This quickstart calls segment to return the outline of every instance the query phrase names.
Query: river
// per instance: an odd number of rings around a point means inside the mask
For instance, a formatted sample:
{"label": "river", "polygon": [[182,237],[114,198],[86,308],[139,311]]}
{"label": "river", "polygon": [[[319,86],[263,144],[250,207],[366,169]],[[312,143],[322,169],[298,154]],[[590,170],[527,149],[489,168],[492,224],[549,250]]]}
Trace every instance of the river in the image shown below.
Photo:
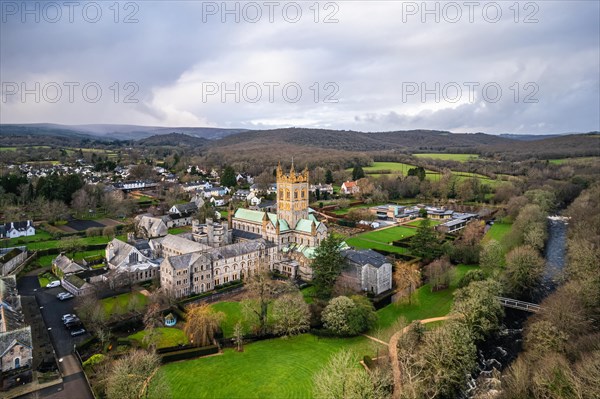
{"label": "river", "polygon": [[[463,398],[488,397],[492,398],[499,393],[500,385],[499,374],[515,360],[522,348],[522,335],[524,323],[531,314],[520,310],[505,308],[505,317],[499,331],[478,347],[478,368],[469,379]],[[567,229],[568,224],[565,218],[557,217],[548,217],[548,237],[544,251],[545,263],[545,269],[541,282],[536,290],[532,291],[531,302],[539,303],[554,290],[560,281],[565,264]]]}

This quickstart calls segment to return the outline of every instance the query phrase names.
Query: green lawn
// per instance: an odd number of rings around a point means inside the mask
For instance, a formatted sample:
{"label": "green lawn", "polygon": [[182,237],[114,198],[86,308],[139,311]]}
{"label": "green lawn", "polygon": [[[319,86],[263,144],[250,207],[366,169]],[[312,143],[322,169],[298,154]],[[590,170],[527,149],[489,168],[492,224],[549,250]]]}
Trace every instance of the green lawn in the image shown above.
{"label": "green lawn", "polygon": [[[182,330],[174,327],[161,327],[156,329],[158,333],[157,342],[157,349],[181,345],[185,345],[189,343],[188,338]],[[129,340],[134,341],[143,348],[147,348],[148,344],[143,341],[148,332],[146,330],[142,330],[127,337]]]}
{"label": "green lawn", "polygon": [[105,314],[109,316],[116,314],[122,314],[127,313],[128,304],[133,296],[137,297],[138,302],[137,307],[138,310],[142,310],[147,304],[148,298],[142,294],[138,292],[128,293],[119,295],[115,297],[111,297],[102,299],[101,302],[104,308]]}
{"label": "green lawn", "polygon": [[235,325],[238,321],[242,321],[242,315],[241,306],[239,302],[220,302],[210,305],[215,311],[219,311],[225,313],[225,318],[221,325],[222,330],[225,337],[232,337]]}
{"label": "green lawn", "polygon": [[[410,226],[419,227],[423,219],[417,219],[403,225],[407,226]],[[441,221],[437,220],[430,219],[430,225],[432,226],[436,226],[442,223]]]}
{"label": "green lawn", "polygon": [[467,154],[445,153],[421,153],[412,155],[418,158],[425,158],[443,160],[451,160],[461,162],[477,159],[480,156],[477,154]]}
{"label": "green lawn", "polygon": [[174,235],[178,234],[191,232],[191,226],[185,226],[187,227],[182,227],[172,228],[168,230],[169,234],[173,234]]}
{"label": "green lawn", "polygon": [[20,246],[36,241],[45,241],[53,239],[52,235],[46,231],[40,228],[36,228],[36,234],[32,236],[14,238],[6,240],[3,240],[3,246],[6,245],[7,247]]}
{"label": "green lawn", "polygon": [[[408,322],[447,315],[450,311],[453,299],[453,294],[461,277],[469,270],[477,268],[477,266],[459,265],[455,267],[450,287],[450,289],[432,292],[429,284],[424,285],[417,290],[411,297],[411,305],[408,301],[398,304],[393,303],[377,311],[378,315],[378,320],[374,330],[386,330],[393,326],[396,321],[401,316],[405,318]],[[383,334],[384,339],[388,339],[394,333],[393,329]]]}
{"label": "green lawn", "polygon": [[309,286],[302,289],[301,292],[304,298],[305,302],[309,304],[314,302],[315,291],[315,287],[313,286]]}
{"label": "green lawn", "polygon": [[407,253],[407,248],[396,247],[391,244],[393,241],[412,236],[416,233],[416,229],[402,226],[394,226],[396,227],[387,228],[364,233],[347,239],[346,243],[351,246],[368,249],[378,249],[401,254]]}
{"label": "green lawn", "polygon": [[[58,248],[60,240],[53,240],[51,239],[46,241],[36,242],[27,243],[26,245],[28,250],[40,250],[54,248]],[[84,245],[106,244],[112,239],[105,236],[96,236],[94,237],[79,237],[80,242]],[[115,237],[122,240],[126,240],[125,234]]]}
{"label": "green lawn", "polygon": [[500,242],[505,235],[511,230],[512,224],[508,223],[495,222],[489,230],[488,230],[484,239],[488,240],[493,239]]}
{"label": "green lawn", "polygon": [[53,274],[48,271],[38,275],[38,280],[41,288],[46,287],[47,284],[53,281],[58,280]]}
{"label": "green lawn", "polygon": [[240,353],[232,349],[225,349],[223,355],[166,364],[162,367],[174,398],[242,398],[246,399],[259,398],[312,398],[312,379],[314,374],[325,365],[331,356],[338,351],[352,349],[359,355],[364,355],[370,346],[365,337],[349,338],[351,339],[321,338],[306,334],[286,339],[273,339],[258,342],[244,346],[244,351]]}
{"label": "green lawn", "polygon": [[[361,357],[365,355],[375,356],[376,346],[373,342],[361,336],[352,338],[321,338],[308,334],[298,336],[261,341],[244,346],[244,352],[239,353],[232,349],[226,349],[222,355],[172,363],[162,366],[174,398],[312,398],[312,381],[314,374],[324,367],[331,355],[342,350],[351,350]],[[428,284],[415,291],[412,304],[391,304],[378,311],[379,320],[376,327],[370,334],[388,338],[395,331],[394,324],[401,315],[408,321],[446,315],[450,311],[453,295],[452,294],[460,277],[473,267],[461,265],[456,268],[450,289],[432,293]],[[198,375],[210,376],[198,381]],[[234,383],[231,379],[232,375],[236,377]],[[228,309],[230,305],[221,305]],[[310,292],[308,288],[303,294]]]}
{"label": "green lawn", "polygon": [[586,163],[591,162],[595,160],[597,161],[600,160],[600,157],[574,157],[574,158],[552,159],[549,160],[549,163],[558,165],[568,163]]}

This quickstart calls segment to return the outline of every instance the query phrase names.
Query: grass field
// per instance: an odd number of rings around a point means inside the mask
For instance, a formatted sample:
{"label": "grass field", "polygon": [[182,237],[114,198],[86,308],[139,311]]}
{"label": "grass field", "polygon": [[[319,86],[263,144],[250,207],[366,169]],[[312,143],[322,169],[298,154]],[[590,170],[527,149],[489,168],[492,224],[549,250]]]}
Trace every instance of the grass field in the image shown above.
{"label": "grass field", "polygon": [[[189,343],[188,337],[184,334],[183,330],[176,328],[162,327],[156,329],[158,333],[157,339],[157,349],[181,345],[185,345]],[[148,343],[143,340],[147,333],[145,329],[127,337],[129,340],[134,341],[140,346],[147,349]]]}
{"label": "grass field", "polygon": [[[58,248],[60,244],[60,240],[55,240],[51,239],[51,240],[36,242],[32,242],[25,244],[28,250],[38,250],[54,248]],[[112,239],[105,236],[97,236],[93,237],[78,237],[82,245],[106,244]],[[121,235],[116,237],[121,240],[126,240],[126,235]]]}
{"label": "grass field", "polygon": [[[376,354],[373,342],[361,336],[352,338],[321,338],[308,334],[298,336],[261,341],[244,346],[244,352],[239,353],[232,349],[225,349],[222,355],[166,364],[162,369],[175,398],[312,398],[312,382],[314,374],[324,367],[332,355],[341,350],[354,352],[359,356]],[[369,334],[387,338],[395,332],[394,325],[400,316],[409,321],[445,315],[451,309],[452,294],[460,277],[473,267],[461,265],[456,268],[450,289],[432,293],[428,284],[414,292],[412,304],[393,304],[385,307],[377,312],[379,319],[376,328]],[[198,375],[211,376],[198,382]],[[230,379],[232,375],[236,376],[235,383]]]}
{"label": "grass field", "polygon": [[3,245],[6,245],[8,247],[25,245],[32,242],[37,241],[45,241],[53,239],[52,235],[46,231],[40,228],[36,228],[36,234],[32,236],[28,236],[8,239],[9,240],[3,240]]}
{"label": "grass field", "polygon": [[306,334],[290,338],[267,340],[245,345],[243,353],[238,352],[233,349],[225,349],[223,355],[167,364],[162,368],[174,398],[312,398],[312,380],[314,373],[324,366],[332,355],[341,350],[354,349],[360,356],[369,346],[366,338],[358,337],[349,339],[321,338]]}
{"label": "grass field", "polygon": [[406,248],[398,247],[392,245],[391,242],[411,236],[416,233],[416,229],[402,226],[393,227],[360,234],[347,239],[346,243],[351,246],[359,248],[372,249],[377,249],[395,253],[404,254],[408,252]]}
{"label": "grass field", "polygon": [[576,158],[572,158],[554,159],[550,159],[548,163],[553,164],[559,165],[567,163],[587,163],[600,160],[600,157],[580,157]]}
{"label": "grass field", "polygon": [[119,295],[115,297],[104,298],[100,301],[103,305],[105,314],[109,316],[115,314],[120,314],[127,313],[128,305],[131,299],[135,296],[138,302],[136,308],[138,310],[142,310],[146,305],[148,301],[148,298],[142,294],[138,292],[128,293]]}
{"label": "grass field", "polygon": [[493,226],[488,230],[484,239],[493,239],[500,242],[505,235],[511,230],[512,224],[508,223],[495,222]]}
{"label": "grass field", "polygon": [[220,302],[210,305],[215,311],[219,311],[225,313],[225,320],[221,323],[221,327],[223,331],[224,337],[232,337],[235,325],[237,322],[242,320],[241,306],[239,302]]}
{"label": "grass field", "polygon": [[[417,219],[403,225],[408,226],[412,226],[416,227],[420,226],[421,222],[424,219]],[[430,218],[430,225],[432,226],[436,226],[442,223],[438,220],[431,220]]]}
{"label": "grass field", "polygon": [[421,153],[412,155],[418,158],[425,158],[443,160],[451,160],[460,162],[464,162],[476,159],[480,156],[477,154],[463,154],[441,153]]}
{"label": "grass field", "polygon": [[186,226],[184,227],[180,227],[172,228],[168,230],[169,234],[174,234],[174,235],[183,233],[187,233],[191,232],[191,226]]}
{"label": "grass field", "polygon": [[392,327],[399,317],[405,318],[407,322],[446,315],[450,311],[453,300],[453,294],[461,277],[469,270],[477,268],[477,266],[459,265],[454,268],[450,289],[432,292],[429,284],[424,285],[417,290],[411,298],[411,305],[408,301],[398,304],[393,303],[381,309],[377,313],[379,318],[373,331],[378,331],[377,335],[384,340],[389,339],[395,330]]}

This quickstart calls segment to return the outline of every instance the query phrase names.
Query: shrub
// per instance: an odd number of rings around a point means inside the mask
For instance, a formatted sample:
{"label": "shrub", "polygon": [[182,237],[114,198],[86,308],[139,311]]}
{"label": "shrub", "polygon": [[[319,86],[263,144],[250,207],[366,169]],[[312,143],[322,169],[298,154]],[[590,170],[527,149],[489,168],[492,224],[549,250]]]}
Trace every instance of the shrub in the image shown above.
{"label": "shrub", "polygon": [[101,354],[94,354],[88,359],[84,362],[83,363],[83,367],[91,367],[102,362],[106,357],[105,355]]}

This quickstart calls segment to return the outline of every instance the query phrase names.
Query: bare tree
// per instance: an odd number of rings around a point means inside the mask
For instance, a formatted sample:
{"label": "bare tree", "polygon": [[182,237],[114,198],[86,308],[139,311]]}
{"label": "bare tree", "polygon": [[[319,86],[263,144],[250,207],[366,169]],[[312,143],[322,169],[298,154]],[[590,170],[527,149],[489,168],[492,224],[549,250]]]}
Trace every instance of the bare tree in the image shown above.
{"label": "bare tree", "polygon": [[286,294],[275,300],[273,307],[274,331],[277,334],[286,336],[298,334],[307,331],[310,326],[310,312],[309,307],[299,292],[292,294]]}
{"label": "bare tree", "polygon": [[166,381],[164,378],[160,369],[160,359],[158,355],[140,350],[136,350],[123,357],[113,362],[111,366],[111,370],[107,376],[107,385],[106,394],[108,399],[124,399],[157,398],[166,399],[171,397],[171,393]]}
{"label": "bare tree", "polygon": [[398,293],[398,298],[399,300],[406,291],[409,303],[410,305],[413,291],[421,285],[421,274],[420,269],[417,263],[411,263],[400,261],[396,262],[396,263],[396,270],[394,273],[394,281],[396,285]]}

